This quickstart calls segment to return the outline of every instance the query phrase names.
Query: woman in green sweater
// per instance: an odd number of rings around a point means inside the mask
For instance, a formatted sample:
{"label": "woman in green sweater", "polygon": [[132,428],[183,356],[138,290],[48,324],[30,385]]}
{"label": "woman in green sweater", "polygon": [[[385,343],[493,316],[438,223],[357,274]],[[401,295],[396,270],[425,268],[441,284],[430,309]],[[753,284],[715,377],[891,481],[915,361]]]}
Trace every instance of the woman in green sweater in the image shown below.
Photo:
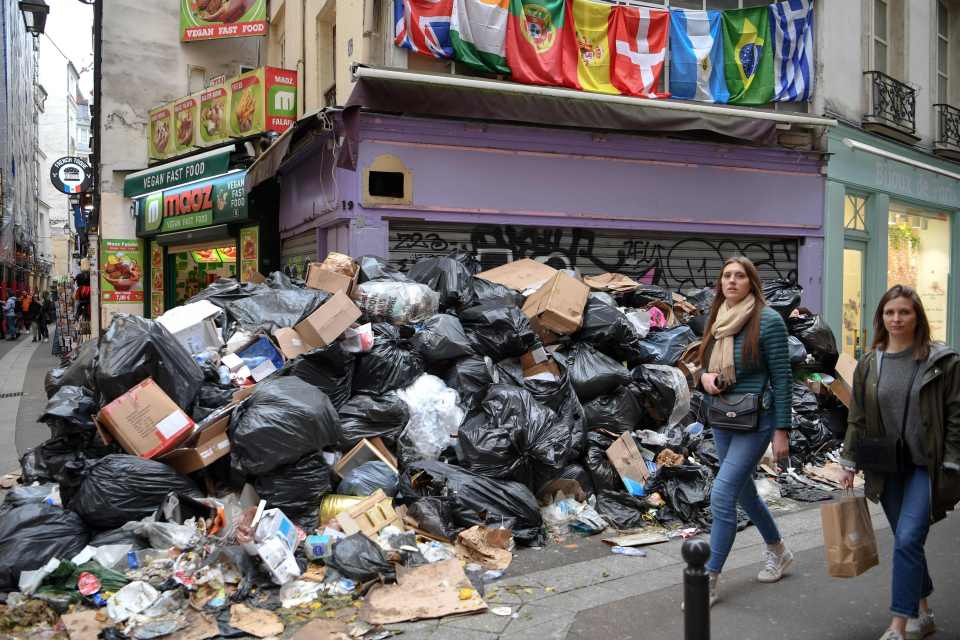
{"label": "woman in green sweater", "polygon": [[729,399],[746,394],[760,395],[759,428],[749,431],[735,431],[712,426],[720,465],[711,494],[712,525],[711,532],[711,556],[707,564],[710,577],[710,605],[717,601],[719,576],[737,534],[736,508],[738,501],[765,540],[764,567],[757,576],[760,582],[777,582],[793,561],[793,554],[784,546],[779,530],[767,508],[756,492],[752,475],[772,439],[774,457],[779,460],[789,455],[788,432],[791,426],[791,379],[786,326],[779,314],[766,305],[759,276],[753,263],[745,257],[734,257],[726,261],[721,272],[700,352],[701,372],[699,380],[706,395],[703,402],[709,407],[722,395]]}

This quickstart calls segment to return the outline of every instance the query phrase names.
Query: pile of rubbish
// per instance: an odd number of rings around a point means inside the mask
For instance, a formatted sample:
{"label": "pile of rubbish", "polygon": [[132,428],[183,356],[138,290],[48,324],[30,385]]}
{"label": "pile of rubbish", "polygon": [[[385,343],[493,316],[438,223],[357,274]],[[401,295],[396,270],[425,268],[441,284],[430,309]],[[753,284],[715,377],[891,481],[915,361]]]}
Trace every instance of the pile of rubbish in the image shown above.
{"label": "pile of rubbish", "polygon": [[[23,455],[21,485],[6,493],[0,513],[0,634],[14,632],[26,619],[60,625],[69,635],[100,628],[108,638],[191,637],[283,634],[306,625],[329,632],[339,623],[353,637],[384,637],[381,624],[486,610],[485,586],[508,570],[515,547],[541,546],[568,536],[646,529],[651,533],[610,538],[615,553],[629,553],[631,542],[710,529],[709,493],[718,465],[715,443],[701,416],[702,395],[693,389],[693,364],[713,295],[712,289],[673,291],[614,274],[582,277],[526,258],[483,272],[474,256],[462,253],[421,260],[404,274],[374,255],[355,259],[336,253],[310,266],[304,283],[278,273],[246,283],[222,278],[185,304],[154,320],[118,314],[100,340],[83,345],[68,364],[47,374],[48,407],[41,417],[52,438]],[[768,457],[761,466],[767,481],[798,500],[820,500],[833,486],[830,467],[842,432],[852,370],[822,319],[800,308],[802,290],[787,281],[765,285],[765,297],[787,321],[795,376],[792,455],[786,472]]]}

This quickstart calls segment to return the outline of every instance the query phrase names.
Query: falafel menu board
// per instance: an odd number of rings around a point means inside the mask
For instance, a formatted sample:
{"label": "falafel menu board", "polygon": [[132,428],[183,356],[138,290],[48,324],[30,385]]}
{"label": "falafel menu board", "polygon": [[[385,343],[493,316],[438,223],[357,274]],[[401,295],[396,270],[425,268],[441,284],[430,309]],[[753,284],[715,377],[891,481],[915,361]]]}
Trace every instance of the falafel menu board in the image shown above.
{"label": "falafel menu board", "polygon": [[141,244],[138,239],[103,239],[101,243],[100,262],[101,266],[100,277],[101,298],[104,303],[142,303],[144,299],[142,276],[143,272],[143,257]]}
{"label": "falafel menu board", "polygon": [[265,36],[267,31],[267,0],[181,0],[181,11],[180,26],[182,42],[239,37]]}
{"label": "falafel menu board", "polygon": [[244,187],[245,171],[238,171],[173,189],[155,192],[137,199],[137,236],[148,237],[154,235],[246,220],[248,216],[247,198]]}

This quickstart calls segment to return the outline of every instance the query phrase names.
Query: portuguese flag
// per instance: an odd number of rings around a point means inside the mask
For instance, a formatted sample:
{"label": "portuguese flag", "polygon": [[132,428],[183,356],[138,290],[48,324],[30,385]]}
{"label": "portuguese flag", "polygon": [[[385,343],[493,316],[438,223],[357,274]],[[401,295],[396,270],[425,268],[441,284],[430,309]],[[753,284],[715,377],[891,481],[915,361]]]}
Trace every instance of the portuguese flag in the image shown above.
{"label": "portuguese flag", "polygon": [[577,49],[570,4],[573,0],[510,0],[510,15],[508,20],[506,45],[507,59],[514,81],[529,84],[563,86],[579,89],[577,79]]}
{"label": "portuguese flag", "polygon": [[774,71],[773,52],[774,44],[770,35],[769,9],[765,6],[750,9],[730,10],[722,12],[724,36],[724,72],[730,95],[728,103],[735,104],[761,105],[771,102],[774,94]]}

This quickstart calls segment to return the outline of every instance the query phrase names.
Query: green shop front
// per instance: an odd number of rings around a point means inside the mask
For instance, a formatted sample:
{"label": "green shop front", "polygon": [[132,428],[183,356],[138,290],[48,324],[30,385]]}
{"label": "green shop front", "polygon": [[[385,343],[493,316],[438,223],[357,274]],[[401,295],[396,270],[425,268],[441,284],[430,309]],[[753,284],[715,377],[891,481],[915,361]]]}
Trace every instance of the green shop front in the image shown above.
{"label": "green shop front", "polygon": [[825,313],[841,344],[842,352],[856,358],[871,346],[873,315],[883,293],[893,284],[909,284],[921,295],[935,340],[960,345],[960,296],[954,264],[960,265],[960,165],[848,126],[842,125],[829,132],[828,146],[829,154],[825,223],[826,231],[823,283]]}
{"label": "green shop front", "polygon": [[124,194],[132,198],[136,221],[136,234],[144,253],[145,271],[144,286],[145,314],[154,318],[173,307],[178,306],[221,277],[238,277],[242,282],[255,278],[261,267],[261,225],[244,190],[245,170],[230,168],[230,150],[224,149],[157,166],[127,177]]}

